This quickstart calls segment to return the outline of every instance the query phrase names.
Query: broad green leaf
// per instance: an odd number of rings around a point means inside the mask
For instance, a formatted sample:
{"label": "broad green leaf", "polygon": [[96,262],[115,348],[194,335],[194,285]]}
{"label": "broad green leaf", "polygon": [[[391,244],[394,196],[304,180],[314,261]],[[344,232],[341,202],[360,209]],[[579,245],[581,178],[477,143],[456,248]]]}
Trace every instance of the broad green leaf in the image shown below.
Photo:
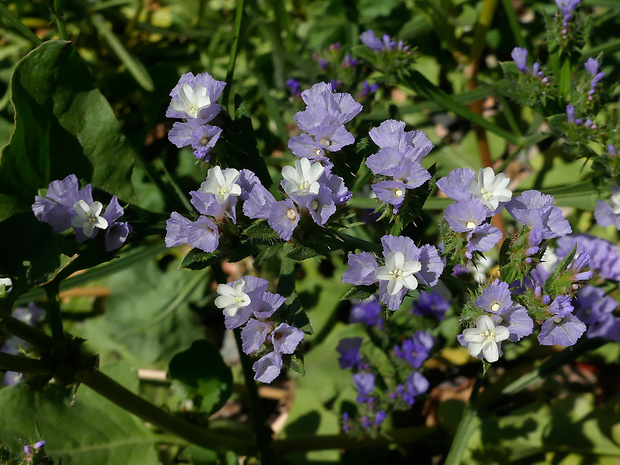
{"label": "broad green leaf", "polygon": [[320,253],[312,248],[301,245],[295,245],[291,251],[286,254],[286,258],[288,258],[297,261],[302,261],[311,258],[316,257]]}
{"label": "broad green leaf", "polygon": [[217,348],[205,340],[199,340],[192,343],[190,348],[176,355],[169,364],[170,377],[176,382],[180,383],[190,396],[195,396],[195,402],[200,406],[200,410],[209,415],[219,410],[229,398],[232,392],[232,376],[230,368],[225,364]]}
{"label": "broad green leaf", "polygon": [[[63,41],[48,41],[29,53],[16,67],[11,79],[11,97],[15,110],[15,129],[8,145],[3,148],[0,160],[0,194],[15,197],[22,211],[29,210],[38,189],[47,187],[52,180],[61,179],[72,173],[82,180],[123,199],[131,200],[133,193],[130,177],[134,158],[134,151],[124,136],[109,104],[94,86],[88,69],[71,43]],[[0,210],[0,219],[11,213]]]}
{"label": "broad green leaf", "polygon": [[192,248],[186,255],[183,259],[180,267],[191,270],[200,270],[210,266],[214,263],[220,261],[219,253],[215,252],[208,253],[196,248]]}
{"label": "broad green leaf", "polygon": [[167,272],[161,270],[156,261],[151,261],[144,263],[138,263],[106,279],[102,284],[107,285],[112,291],[105,303],[105,313],[85,321],[71,328],[70,332],[88,340],[87,346],[100,353],[103,360],[120,356],[135,366],[146,367],[161,367],[166,365],[175,354],[187,348],[192,341],[203,337],[203,329],[196,314],[190,309],[189,302],[201,298],[203,291],[200,287],[196,288],[192,282],[196,278],[196,273],[183,270],[176,270],[176,263],[169,264]]}
{"label": "broad green leaf", "polygon": [[13,280],[14,291],[10,294],[10,298],[15,297],[27,291],[33,287],[44,284],[50,281],[75,258],[62,255],[60,246],[58,241],[63,239],[54,233],[49,225],[39,222],[32,213],[20,213],[0,222],[0,244],[3,244],[0,259],[0,273],[4,276],[10,276]]}
{"label": "broad green leaf", "polygon": [[377,292],[379,286],[372,284],[374,285],[362,286],[363,285],[354,286],[346,292],[344,296],[340,300],[344,301],[345,300],[356,299],[363,300],[371,296]]}
{"label": "broad green leaf", "polygon": [[247,236],[252,238],[263,239],[278,239],[279,237],[278,233],[271,228],[266,221],[260,220],[251,225],[243,231],[243,234]]}
{"label": "broad green leaf", "polygon": [[[46,442],[45,451],[59,463],[61,459],[63,465],[160,465],[155,446],[157,437],[142,421],[83,385],[78,388],[76,393],[71,389],[63,389],[51,384],[41,393],[31,391],[24,383],[0,389],[0,429],[3,443],[8,445],[13,452],[23,450],[24,443],[34,440],[36,424]],[[132,391],[137,391],[138,379],[134,370],[126,363],[118,363],[103,369],[107,374]]]}

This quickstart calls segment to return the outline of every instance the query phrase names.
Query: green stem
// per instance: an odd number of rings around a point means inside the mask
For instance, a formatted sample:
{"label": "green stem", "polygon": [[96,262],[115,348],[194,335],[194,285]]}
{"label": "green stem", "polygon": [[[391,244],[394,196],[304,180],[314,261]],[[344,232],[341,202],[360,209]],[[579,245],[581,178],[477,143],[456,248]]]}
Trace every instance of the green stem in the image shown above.
{"label": "green stem", "polygon": [[32,42],[36,46],[38,46],[44,42],[39,38],[27,27],[12,13],[7,9],[3,2],[0,2],[0,16],[2,16],[20,33],[27,39]]}
{"label": "green stem", "polygon": [[45,286],[44,287],[48,300],[48,313],[50,325],[54,342],[57,343],[64,341],[64,332],[61,315],[58,281],[53,281]]}
{"label": "green stem", "polygon": [[65,25],[63,21],[58,15],[54,14],[54,19],[57,26],[60,38],[60,39],[64,40],[68,40],[68,36]]}
{"label": "green stem", "polygon": [[388,446],[392,444],[407,444],[424,440],[436,434],[439,430],[438,428],[420,427],[410,427],[389,431],[382,436],[374,438],[359,438],[346,435],[329,435],[309,436],[293,438],[288,438],[274,441],[272,445],[273,453],[278,456],[294,453],[301,453],[320,450],[339,449],[356,449],[370,447]]}
{"label": "green stem", "polygon": [[270,430],[265,422],[265,418],[253,373],[251,359],[243,352],[242,347],[241,331],[235,328],[234,333],[240,356],[243,370],[243,373],[251,407],[255,433],[261,461],[262,464],[266,465],[273,462],[272,457],[271,445],[272,441]]}
{"label": "green stem", "polygon": [[449,452],[444,465],[457,465],[461,463],[462,456],[465,451],[470,438],[476,429],[472,427],[476,417],[476,409],[475,405],[483,377],[482,372],[480,372],[477,377],[468,403],[465,407],[462,417]]}
{"label": "green stem", "polygon": [[48,349],[52,347],[53,341],[51,337],[31,326],[9,315],[2,317],[2,323],[7,332],[14,335],[40,349]]}
{"label": "green stem", "polygon": [[0,352],[0,369],[28,374],[50,374],[51,372],[49,366],[45,363],[39,360],[29,358],[25,357],[12,355]]}
{"label": "green stem", "polygon": [[520,47],[527,49],[527,44],[522,34],[517,15],[515,10],[512,4],[511,0],[501,0],[506,15],[508,20],[509,26],[515,39],[516,44]]}
{"label": "green stem", "polygon": [[128,390],[118,383],[97,370],[82,373],[81,381],[99,394],[124,409],[148,422],[196,445],[219,452],[233,451],[241,455],[256,455],[256,449],[254,444],[246,440],[216,433],[196,426],[169,414]]}
{"label": "green stem", "polygon": [[343,240],[343,244],[341,249],[352,250],[356,249],[360,249],[367,252],[380,252],[383,250],[381,244],[376,243],[357,238],[341,232],[337,232],[337,235]]}
{"label": "green stem", "polygon": [[227,72],[226,79],[226,86],[223,93],[222,101],[225,108],[228,108],[230,92],[233,78],[238,49],[239,40],[244,6],[244,0],[237,0],[236,13],[233,34],[233,40]]}

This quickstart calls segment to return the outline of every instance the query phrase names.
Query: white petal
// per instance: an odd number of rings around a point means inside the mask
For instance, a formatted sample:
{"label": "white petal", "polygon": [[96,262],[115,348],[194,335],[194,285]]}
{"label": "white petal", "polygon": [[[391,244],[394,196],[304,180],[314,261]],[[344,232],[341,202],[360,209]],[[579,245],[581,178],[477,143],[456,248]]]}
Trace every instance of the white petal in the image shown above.
{"label": "white petal", "polygon": [[418,287],[418,282],[416,278],[412,275],[410,276],[406,276],[399,280],[404,282],[404,286],[408,288],[410,290],[414,290]]}
{"label": "white petal", "polygon": [[88,204],[83,200],[80,200],[74,204],[74,209],[78,216],[83,219],[86,219],[90,213],[90,208]]}
{"label": "white petal", "polygon": [[493,331],[495,327],[493,322],[490,317],[486,315],[481,315],[476,321],[476,327],[482,332],[489,330]]}
{"label": "white petal", "polygon": [[391,278],[390,272],[392,268],[390,268],[387,266],[380,266],[382,267],[378,267],[375,271],[375,278],[378,280],[384,281],[386,280],[390,280]]}
{"label": "white petal", "polygon": [[482,350],[482,343],[474,342],[470,342],[468,345],[468,351],[471,356],[476,357],[479,355]]}
{"label": "white petal", "polygon": [[102,206],[101,202],[95,201],[90,207],[90,213],[94,214],[94,215],[98,216],[100,215],[102,210],[103,210],[103,204]]}
{"label": "white petal", "polygon": [[387,286],[388,294],[391,295],[396,295],[403,287],[403,285],[402,280],[392,279],[391,278],[388,282],[388,288]]}
{"label": "white petal", "polygon": [[495,341],[498,342],[508,339],[509,335],[510,335],[509,331],[506,327],[502,326],[497,326],[494,331],[495,333]]}
{"label": "white petal", "polygon": [[487,361],[491,363],[496,362],[499,358],[499,349],[498,344],[491,342],[483,347],[483,353],[484,357]]}
{"label": "white petal", "polygon": [[468,328],[463,331],[463,341],[470,343],[477,343],[481,344],[485,339],[481,331],[477,328]]}

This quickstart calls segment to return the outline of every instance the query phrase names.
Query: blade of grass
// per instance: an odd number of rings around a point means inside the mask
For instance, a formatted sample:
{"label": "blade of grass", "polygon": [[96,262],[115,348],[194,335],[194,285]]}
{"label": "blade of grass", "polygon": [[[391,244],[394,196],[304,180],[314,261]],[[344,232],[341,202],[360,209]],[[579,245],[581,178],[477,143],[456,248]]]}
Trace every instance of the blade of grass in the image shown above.
{"label": "blade of grass", "polygon": [[106,41],[115,54],[142,88],[152,93],[155,88],[154,84],[144,65],[128,51],[124,45],[113,32],[101,14],[96,13],[91,16],[92,22],[96,29]]}
{"label": "blade of grass", "polygon": [[15,29],[27,39],[32,42],[36,46],[38,46],[44,42],[38,37],[27,27],[12,13],[6,7],[3,2],[0,2],[0,16],[4,17]]}
{"label": "blade of grass", "polygon": [[406,75],[400,72],[398,77],[403,85],[413,90],[417,93],[435,102],[443,108],[456,114],[464,118],[488,131],[493,133],[505,139],[515,145],[521,146],[522,142],[521,139],[473,112],[466,106],[460,103],[432,83],[417,71],[411,71]]}
{"label": "blade of grass", "polygon": [[242,21],[244,6],[244,0],[237,0],[235,22],[233,32],[233,41],[230,53],[230,57],[226,77],[226,87],[224,88],[222,100],[223,106],[228,109],[230,114],[229,100],[234,72],[236,60],[238,52],[239,41]]}
{"label": "blade of grass", "polygon": [[519,47],[527,49],[527,44],[521,30],[515,9],[514,8],[511,0],[501,0],[503,7],[509,23],[509,26],[514,37],[516,43]]}

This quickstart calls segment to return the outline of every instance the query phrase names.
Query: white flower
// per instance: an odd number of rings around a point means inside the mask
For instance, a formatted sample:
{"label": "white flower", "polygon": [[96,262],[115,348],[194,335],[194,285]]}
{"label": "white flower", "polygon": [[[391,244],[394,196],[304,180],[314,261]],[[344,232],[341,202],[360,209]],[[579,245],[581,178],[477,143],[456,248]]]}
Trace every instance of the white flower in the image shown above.
{"label": "white flower", "polygon": [[217,288],[217,292],[219,296],[215,299],[215,305],[219,308],[223,309],[224,313],[230,317],[234,317],[241,308],[248,306],[251,302],[250,297],[243,290],[245,283],[244,279],[240,279],[232,286],[224,284],[219,284]]}
{"label": "white flower", "polygon": [[610,198],[611,206],[612,206],[612,210],[615,215],[620,215],[620,190],[619,192],[615,192]]}
{"label": "white flower", "polygon": [[509,202],[512,196],[512,191],[506,188],[510,181],[502,172],[496,176],[492,168],[488,167],[479,170],[477,181],[473,181],[469,186],[469,190],[470,194],[477,198],[488,208],[493,211],[497,209],[500,202]]}
{"label": "white flower", "polygon": [[375,273],[375,279],[382,281],[388,281],[388,286],[387,290],[389,295],[395,295],[404,287],[410,290],[416,289],[419,283],[413,274],[421,270],[421,263],[415,260],[405,261],[404,253],[392,251],[386,256],[385,266],[378,267]]}
{"label": "white flower", "polygon": [[9,278],[0,278],[0,297],[2,297],[11,292],[13,283],[11,279]]}
{"label": "white flower", "polygon": [[214,194],[217,201],[220,205],[225,203],[229,196],[239,196],[241,193],[241,187],[236,182],[239,178],[240,172],[230,167],[222,172],[221,168],[218,165],[208,170],[206,181],[202,183],[200,188],[202,192]]}
{"label": "white flower", "polygon": [[484,358],[489,362],[496,362],[499,358],[499,343],[504,340],[508,339],[509,335],[509,330],[503,326],[495,326],[491,318],[486,315],[482,315],[476,321],[476,328],[465,329],[463,332],[463,340],[468,343],[468,351],[471,356],[478,357],[482,351]]}
{"label": "white flower", "polygon": [[74,204],[74,209],[77,215],[71,219],[71,225],[76,229],[81,229],[83,233],[86,237],[91,238],[96,234],[95,228],[104,229],[108,228],[108,221],[100,215],[103,209],[103,205],[97,201],[93,202],[90,206],[84,200],[80,200]]}
{"label": "white flower", "polygon": [[199,85],[196,85],[193,89],[189,84],[185,83],[178,90],[178,100],[172,100],[170,107],[173,110],[178,112],[187,114],[191,118],[199,118],[202,110],[209,107],[212,104],[210,98],[207,92],[207,88]]}
{"label": "white flower", "polygon": [[282,175],[286,182],[284,186],[284,190],[289,196],[296,195],[304,195],[308,194],[317,195],[320,187],[318,180],[323,173],[325,168],[319,163],[310,164],[310,161],[306,158],[302,158],[295,161],[295,168],[286,165],[282,170]]}

